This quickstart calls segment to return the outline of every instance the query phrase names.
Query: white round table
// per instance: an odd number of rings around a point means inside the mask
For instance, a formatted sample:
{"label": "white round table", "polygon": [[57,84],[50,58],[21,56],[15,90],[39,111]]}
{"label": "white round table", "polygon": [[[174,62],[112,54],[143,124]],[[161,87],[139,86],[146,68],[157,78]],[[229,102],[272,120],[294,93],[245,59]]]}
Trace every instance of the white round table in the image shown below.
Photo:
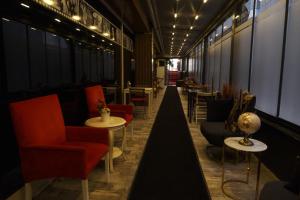
{"label": "white round table", "polygon": [[[258,161],[257,171],[256,184],[255,199],[259,199],[258,198],[259,185],[260,177],[261,155],[260,154],[267,149],[267,145],[262,142],[258,140],[253,139],[249,139],[253,142],[254,146],[248,146],[242,145],[238,142],[244,138],[242,137],[229,137],[224,140],[224,142],[222,154],[222,190],[225,195],[233,199],[235,199],[235,197],[229,194],[225,191],[224,186],[227,183],[232,182],[236,182],[248,184],[249,183],[250,165],[250,161],[251,153],[257,153]],[[247,156],[248,164],[246,180],[231,180],[233,179],[224,180],[225,174],[224,166],[225,164],[225,149],[226,147],[237,151],[244,152],[245,152]]]}
{"label": "white round table", "polygon": [[[99,128],[107,128],[109,131],[109,159],[110,171],[112,172],[114,171],[113,164],[113,159],[118,157],[122,155],[124,149],[126,137],[125,125],[126,121],[122,118],[120,117],[110,116],[108,121],[101,121],[101,117],[97,117],[91,118],[85,121],[85,125],[90,127]],[[121,129],[122,129],[123,133],[122,145],[121,149],[118,147],[114,147],[114,131],[118,130]]]}

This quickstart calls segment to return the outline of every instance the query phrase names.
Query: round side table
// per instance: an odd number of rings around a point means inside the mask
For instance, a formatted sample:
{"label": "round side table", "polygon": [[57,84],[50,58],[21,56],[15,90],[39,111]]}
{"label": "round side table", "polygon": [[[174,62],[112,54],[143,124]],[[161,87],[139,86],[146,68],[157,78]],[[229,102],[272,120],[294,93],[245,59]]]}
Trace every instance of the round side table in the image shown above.
{"label": "round side table", "polygon": [[[122,118],[118,117],[110,116],[109,120],[104,122],[105,121],[101,121],[101,117],[97,117],[91,118],[85,121],[85,125],[90,127],[99,128],[107,128],[109,131],[109,155],[110,171],[112,172],[114,171],[113,164],[113,159],[118,157],[122,155],[124,149],[126,138],[125,123],[127,122]],[[114,147],[114,131],[121,129],[122,129],[123,133],[122,145],[121,149],[118,147]]]}
{"label": "round side table", "polygon": [[[233,199],[235,199],[235,197],[229,194],[225,191],[224,186],[226,183],[235,182],[247,184],[249,183],[250,167],[250,162],[251,153],[257,153],[258,160],[257,171],[256,182],[255,199],[258,199],[259,186],[260,178],[261,158],[261,152],[265,151],[267,149],[267,145],[262,142],[258,140],[253,139],[249,139],[255,144],[252,146],[245,146],[240,144],[239,141],[243,139],[243,137],[229,137],[224,140],[224,143],[222,153],[222,190],[225,195]],[[247,173],[246,180],[239,180],[231,179],[225,180],[225,169],[224,171],[225,165],[225,149],[226,147],[240,152],[245,152],[247,157],[248,163]]]}

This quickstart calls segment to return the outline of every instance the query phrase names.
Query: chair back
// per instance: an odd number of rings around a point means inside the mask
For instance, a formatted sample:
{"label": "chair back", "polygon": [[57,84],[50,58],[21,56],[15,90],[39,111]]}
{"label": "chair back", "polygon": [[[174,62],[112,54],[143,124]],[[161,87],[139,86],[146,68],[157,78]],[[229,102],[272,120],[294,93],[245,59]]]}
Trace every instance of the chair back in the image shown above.
{"label": "chair back", "polygon": [[98,113],[97,104],[98,106],[99,100],[105,103],[105,97],[104,92],[102,86],[98,85],[94,86],[88,87],[85,88],[85,93],[88,110],[89,114],[92,115],[95,113]]}
{"label": "chair back", "polygon": [[145,103],[147,98],[146,97],[145,88],[129,88],[129,102],[134,102],[134,103],[138,102]]}
{"label": "chair back", "polygon": [[16,136],[19,146],[23,147],[33,145],[57,144],[66,141],[65,128],[64,121],[61,109],[57,95],[50,95],[48,96],[40,97],[28,100],[12,103],[10,105],[10,110]]}
{"label": "chair back", "polygon": [[206,102],[207,100],[211,100],[215,99],[216,95],[217,97],[217,92],[207,92],[197,91],[196,94],[196,104],[200,103],[201,102]]}
{"label": "chair back", "polygon": [[142,98],[146,97],[145,90],[144,88],[129,88],[129,92],[130,98],[138,98],[138,97]]}

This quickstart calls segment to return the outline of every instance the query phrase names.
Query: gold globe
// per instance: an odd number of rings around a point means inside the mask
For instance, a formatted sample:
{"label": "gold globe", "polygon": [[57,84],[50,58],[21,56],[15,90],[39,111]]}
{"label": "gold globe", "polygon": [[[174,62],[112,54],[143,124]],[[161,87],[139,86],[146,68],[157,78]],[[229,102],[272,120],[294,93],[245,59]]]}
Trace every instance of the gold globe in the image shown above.
{"label": "gold globe", "polygon": [[238,119],[238,126],[241,131],[245,134],[244,137],[244,139],[239,142],[240,144],[248,146],[252,146],[254,144],[249,140],[248,136],[258,131],[261,125],[261,121],[259,117],[254,113],[248,112],[241,114]]}

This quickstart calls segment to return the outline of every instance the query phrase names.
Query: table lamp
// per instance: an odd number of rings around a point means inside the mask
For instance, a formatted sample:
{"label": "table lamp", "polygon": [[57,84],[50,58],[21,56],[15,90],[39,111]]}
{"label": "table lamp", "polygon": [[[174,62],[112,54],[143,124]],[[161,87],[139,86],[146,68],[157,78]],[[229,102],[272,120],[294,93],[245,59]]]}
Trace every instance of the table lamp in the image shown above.
{"label": "table lamp", "polygon": [[259,117],[254,113],[250,112],[246,112],[246,113],[241,114],[238,119],[238,126],[240,130],[244,133],[244,138],[238,142],[241,143],[239,144],[246,146],[253,146],[253,143],[250,139],[249,141],[249,136],[254,133],[258,131],[261,125],[261,122]]}

